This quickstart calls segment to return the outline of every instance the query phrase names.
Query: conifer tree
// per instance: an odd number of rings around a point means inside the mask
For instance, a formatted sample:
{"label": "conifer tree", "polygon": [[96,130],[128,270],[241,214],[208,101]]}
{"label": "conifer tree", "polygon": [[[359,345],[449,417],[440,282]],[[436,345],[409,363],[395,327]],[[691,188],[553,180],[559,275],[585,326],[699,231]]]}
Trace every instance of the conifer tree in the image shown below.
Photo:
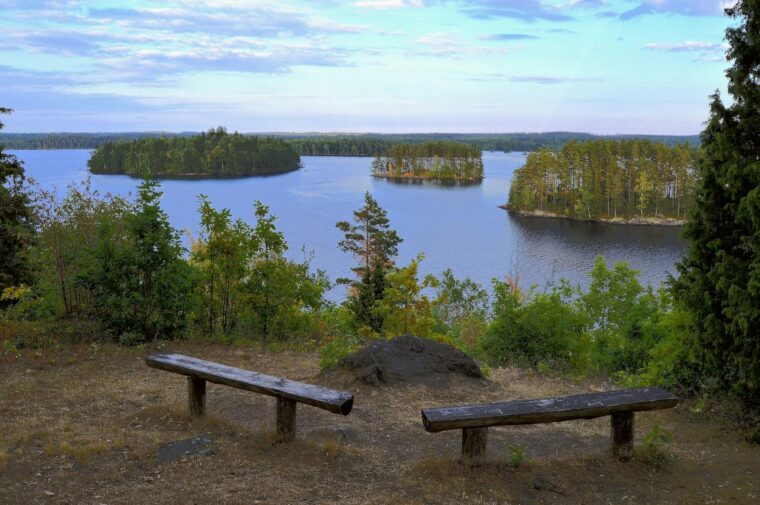
{"label": "conifer tree", "polygon": [[[25,179],[23,165],[15,156],[4,153],[0,145],[0,294],[6,288],[29,281],[29,271],[27,259],[27,250],[33,236],[32,212],[28,193],[24,188]],[[0,114],[7,114],[13,111],[9,109],[0,107]],[[4,127],[0,121],[0,130]]]}
{"label": "conifer tree", "polygon": [[353,290],[346,304],[358,324],[369,328],[375,332],[380,332],[383,326],[383,320],[379,310],[386,286],[386,274],[398,252],[398,246],[402,240],[390,226],[386,212],[371,195],[368,191],[365,195],[365,205],[354,213],[354,224],[343,220],[335,225],[345,234],[345,239],[338,244],[342,251],[352,253],[358,260],[357,266],[352,269],[359,278],[352,282],[344,279],[338,282],[351,283]]}
{"label": "conifer tree", "polygon": [[711,117],[702,135],[703,155],[700,162],[701,180],[691,218],[685,230],[685,235],[690,241],[689,251],[678,267],[680,279],[673,281],[676,295],[694,315],[697,353],[705,376],[750,404],[758,405],[760,401],[760,0],[743,0],[725,12],[739,21],[739,25],[727,29],[726,34],[729,45],[728,58],[733,64],[727,71],[728,90],[732,98],[731,105],[724,104],[717,91],[711,98]]}

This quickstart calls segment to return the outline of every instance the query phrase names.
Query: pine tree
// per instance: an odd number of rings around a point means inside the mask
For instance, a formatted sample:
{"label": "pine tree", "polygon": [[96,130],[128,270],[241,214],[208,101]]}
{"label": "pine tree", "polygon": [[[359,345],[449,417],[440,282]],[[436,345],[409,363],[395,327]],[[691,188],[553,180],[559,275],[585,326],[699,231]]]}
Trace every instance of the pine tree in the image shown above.
{"label": "pine tree", "polygon": [[[359,279],[351,282],[352,292],[347,302],[347,306],[352,312],[357,323],[379,333],[383,326],[383,320],[379,310],[380,303],[384,296],[387,270],[393,266],[394,257],[398,254],[398,246],[402,240],[390,227],[386,212],[367,191],[364,207],[354,212],[354,224],[344,221],[339,222],[335,225],[345,234],[345,239],[338,244],[342,251],[351,253],[358,259],[358,265],[352,269]],[[338,281],[348,283],[345,278]]]}
{"label": "pine tree", "polygon": [[702,135],[703,155],[699,164],[702,179],[685,235],[690,241],[689,251],[678,267],[681,277],[673,282],[676,295],[694,314],[697,352],[705,375],[750,404],[760,405],[760,24],[760,0],[743,0],[726,11],[728,15],[739,20],[739,25],[726,30],[729,46],[728,57],[733,63],[726,73],[729,81],[728,90],[733,99],[731,105],[725,106],[717,91],[711,98],[711,117]]}
{"label": "pine tree", "polygon": [[365,206],[354,212],[354,224],[344,221],[338,222],[335,226],[345,234],[345,239],[339,242],[338,246],[342,251],[354,254],[359,260],[358,266],[351,269],[360,277],[376,262],[391,264],[393,259],[398,254],[398,246],[402,241],[394,230],[390,228],[386,212],[371,195],[368,191],[365,195]]}
{"label": "pine tree", "polygon": [[[0,145],[0,294],[6,288],[29,282],[29,268],[27,260],[27,252],[35,231],[32,223],[33,215],[30,205],[30,199],[24,185],[25,181],[23,164],[14,156],[4,153]],[[0,114],[9,114],[12,110],[0,107]],[[0,130],[4,127],[0,121]]]}

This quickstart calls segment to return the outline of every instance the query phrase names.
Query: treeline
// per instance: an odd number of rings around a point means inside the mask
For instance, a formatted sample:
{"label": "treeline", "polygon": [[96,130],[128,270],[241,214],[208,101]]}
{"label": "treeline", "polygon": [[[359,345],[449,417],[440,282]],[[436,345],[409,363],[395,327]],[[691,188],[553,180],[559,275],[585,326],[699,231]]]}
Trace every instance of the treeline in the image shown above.
{"label": "treeline", "polygon": [[693,202],[698,181],[697,166],[698,150],[687,144],[672,146],[645,140],[630,140],[618,141],[596,140],[584,142],[570,142],[557,152],[544,148],[528,155],[525,165],[514,172],[509,197],[508,209],[530,213],[535,211],[580,219],[606,219],[642,217],[685,219]]}
{"label": "treeline", "polygon": [[122,133],[8,133],[0,134],[0,143],[9,149],[24,149],[35,150],[58,149],[93,149],[107,143],[113,143],[123,141],[130,141],[138,139],[196,135],[198,133],[186,132],[179,133],[165,132],[124,132]]}
{"label": "treeline", "polygon": [[228,134],[225,128],[220,127],[191,137],[153,138],[106,143],[97,148],[87,163],[92,173],[115,174],[125,174],[150,177],[189,176],[220,177],[279,173],[295,170],[300,167],[300,156],[284,141],[270,137],[253,137],[236,133]]}
{"label": "treeline", "polygon": [[[484,151],[529,152],[544,147],[557,150],[569,142],[600,139],[609,140],[644,139],[671,145],[687,143],[696,147],[699,143],[699,136],[614,135],[610,136],[597,136],[585,133],[561,132],[540,133],[476,134],[448,134],[444,133],[422,134],[365,134],[347,135],[268,134],[264,135],[282,139],[289,143],[297,153],[303,156],[361,156],[374,157],[382,154],[391,146],[397,144],[422,143],[442,140],[466,143]],[[122,133],[12,133],[0,134],[0,143],[11,149],[94,149],[104,144],[145,138],[184,137],[198,135],[192,132],[172,133],[142,132]]]}
{"label": "treeline", "polygon": [[397,177],[426,178],[444,180],[450,179],[465,181],[481,180],[483,176],[483,164],[480,149],[464,143],[445,141],[437,141],[417,144],[398,144],[390,146],[384,153],[373,160],[371,168],[373,175],[381,177]]}

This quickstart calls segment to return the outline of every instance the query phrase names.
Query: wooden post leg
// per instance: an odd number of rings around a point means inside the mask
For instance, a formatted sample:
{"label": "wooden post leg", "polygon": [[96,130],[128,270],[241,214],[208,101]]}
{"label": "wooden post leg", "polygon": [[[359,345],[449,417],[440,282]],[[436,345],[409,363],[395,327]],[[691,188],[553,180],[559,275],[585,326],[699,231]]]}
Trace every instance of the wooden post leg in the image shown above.
{"label": "wooden post leg", "polygon": [[611,418],[612,438],[612,452],[614,456],[624,461],[630,459],[633,454],[634,420],[634,412],[622,412],[620,413],[612,414]]}
{"label": "wooden post leg", "polygon": [[191,417],[202,417],[205,413],[206,380],[196,377],[187,377],[188,393],[188,404]]}
{"label": "wooden post leg", "polygon": [[276,416],[276,433],[278,442],[290,442],[295,438],[296,426],[296,408],[297,402],[293,400],[277,397]]}
{"label": "wooden post leg", "polygon": [[481,463],[486,454],[487,442],[488,428],[464,428],[462,431],[462,462],[468,466],[475,466]]}

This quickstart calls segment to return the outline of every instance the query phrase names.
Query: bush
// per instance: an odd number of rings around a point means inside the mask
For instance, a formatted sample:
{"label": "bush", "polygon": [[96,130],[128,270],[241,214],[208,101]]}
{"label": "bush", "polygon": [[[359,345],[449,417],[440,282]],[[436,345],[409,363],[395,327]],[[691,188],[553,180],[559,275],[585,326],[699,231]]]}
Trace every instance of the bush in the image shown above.
{"label": "bush", "polygon": [[127,215],[125,228],[121,230],[111,222],[101,223],[97,229],[97,243],[94,255],[92,269],[83,276],[86,286],[95,293],[95,313],[98,319],[124,343],[136,343],[164,338],[178,337],[187,325],[192,302],[193,270],[182,257],[183,249],[180,244],[178,234],[170,225],[167,217],[159,205],[160,193],[157,182],[147,181],[140,185],[135,210]]}
{"label": "bush", "polygon": [[555,368],[566,369],[580,367],[585,361],[584,318],[565,298],[568,293],[566,284],[548,294],[530,294],[525,302],[521,293],[506,282],[494,281],[494,300],[492,308],[493,319],[482,342],[482,346],[486,355],[492,362],[501,363],[512,361],[536,367],[539,362],[547,363]]}

